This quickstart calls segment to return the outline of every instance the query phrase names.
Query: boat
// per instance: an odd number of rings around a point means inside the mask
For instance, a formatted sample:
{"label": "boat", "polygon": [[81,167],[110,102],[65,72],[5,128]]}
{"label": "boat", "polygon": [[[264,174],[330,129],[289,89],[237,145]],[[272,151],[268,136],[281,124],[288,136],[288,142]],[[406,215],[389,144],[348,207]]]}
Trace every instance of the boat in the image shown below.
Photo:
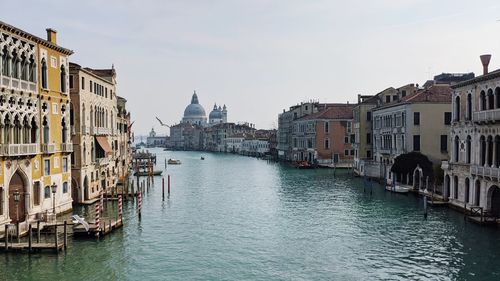
{"label": "boat", "polygon": [[201,155],[201,160],[205,160],[206,159],[202,156]]}
{"label": "boat", "polygon": [[301,161],[303,162],[299,162],[296,167],[299,169],[313,169],[314,167],[314,166],[310,164],[310,163],[306,161]]}
{"label": "boat", "polygon": [[397,193],[408,193],[411,189],[411,187],[407,186],[397,185],[397,184],[395,185],[386,185],[386,190]]}
{"label": "boat", "polygon": [[[150,174],[146,171],[136,171],[135,173],[134,171],[134,176],[147,176]],[[155,170],[157,171],[153,171],[153,176],[158,176],[162,175],[162,171],[160,170]]]}
{"label": "boat", "polygon": [[176,165],[181,164],[181,161],[177,159],[169,159],[168,162],[168,164],[172,165]]}

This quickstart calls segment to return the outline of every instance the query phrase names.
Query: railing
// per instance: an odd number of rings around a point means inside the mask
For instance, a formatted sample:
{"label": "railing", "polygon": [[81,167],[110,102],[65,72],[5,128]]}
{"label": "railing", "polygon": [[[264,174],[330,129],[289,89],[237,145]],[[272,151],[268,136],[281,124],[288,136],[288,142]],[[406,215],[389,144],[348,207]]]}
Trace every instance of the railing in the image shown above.
{"label": "railing", "polygon": [[473,175],[483,176],[484,177],[488,177],[493,178],[491,177],[500,178],[500,168],[492,167],[486,167],[478,165],[471,165],[470,169],[470,173]]}
{"label": "railing", "polygon": [[0,145],[0,154],[4,156],[12,156],[31,155],[38,154],[39,152],[39,145],[37,144],[2,144],[4,145]]}
{"label": "railing", "polygon": [[473,113],[473,118],[474,122],[479,122],[496,121],[500,121],[500,109],[495,109],[491,110],[488,110],[476,112]]}
{"label": "railing", "polygon": [[37,91],[36,84],[37,83],[23,80],[16,78],[5,76],[1,76],[0,82],[2,86],[10,89],[26,91],[35,92]]}
{"label": "railing", "polygon": [[54,153],[55,151],[55,144],[42,144],[41,147],[41,152],[44,153],[48,154],[49,153]]}
{"label": "railing", "polygon": [[110,134],[110,130],[109,128],[101,127],[97,127],[96,130],[97,128],[96,133],[98,135],[108,135]]}
{"label": "railing", "polygon": [[71,143],[62,143],[61,146],[61,151],[66,152],[73,152],[73,144]]}
{"label": "railing", "polygon": [[90,127],[84,126],[82,126],[82,134],[90,134]]}
{"label": "railing", "polygon": [[98,158],[96,162],[98,166],[99,165],[105,165],[109,164],[109,160],[106,156],[106,158]]}

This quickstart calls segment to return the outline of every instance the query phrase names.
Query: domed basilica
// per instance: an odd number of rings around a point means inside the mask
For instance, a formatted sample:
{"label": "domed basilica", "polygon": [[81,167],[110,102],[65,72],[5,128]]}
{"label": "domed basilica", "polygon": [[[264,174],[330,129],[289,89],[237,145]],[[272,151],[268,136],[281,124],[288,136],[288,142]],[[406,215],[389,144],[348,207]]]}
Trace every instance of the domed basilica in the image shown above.
{"label": "domed basilica", "polygon": [[[202,105],[199,104],[198,95],[197,97],[196,91],[194,91],[191,102],[184,111],[184,115],[182,119],[182,123],[186,123],[195,124],[202,126],[207,126],[207,119],[205,110]],[[213,110],[210,112],[208,125],[214,125],[220,123],[227,123],[227,109],[226,104],[222,107],[215,104]]]}

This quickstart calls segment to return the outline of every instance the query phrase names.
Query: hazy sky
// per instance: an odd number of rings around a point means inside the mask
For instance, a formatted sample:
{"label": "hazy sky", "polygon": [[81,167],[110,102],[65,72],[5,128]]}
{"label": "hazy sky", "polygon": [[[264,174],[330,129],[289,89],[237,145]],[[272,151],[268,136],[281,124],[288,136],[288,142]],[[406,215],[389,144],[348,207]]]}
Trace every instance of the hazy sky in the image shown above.
{"label": "hazy sky", "polygon": [[499,1],[442,0],[374,0],[328,1],[296,0],[270,1],[262,0],[188,1],[148,0],[22,1],[0,0],[3,21],[44,38],[46,26],[58,30],[58,44],[75,51],[71,60],[83,66],[105,68],[114,63],[118,77],[118,94],[126,98],[131,112],[136,134],[147,133],[153,125],[157,131],[166,132],[155,120],[156,115],[169,124],[178,123],[195,89],[208,115],[215,102],[228,105],[228,121],[248,121],[262,128],[277,127],[277,114],[291,105],[311,99],[317,99],[322,102],[355,102],[358,94],[374,94],[390,86],[423,82],[442,72],[481,72],[480,54],[489,53],[493,54],[490,69],[500,68],[500,5]]}

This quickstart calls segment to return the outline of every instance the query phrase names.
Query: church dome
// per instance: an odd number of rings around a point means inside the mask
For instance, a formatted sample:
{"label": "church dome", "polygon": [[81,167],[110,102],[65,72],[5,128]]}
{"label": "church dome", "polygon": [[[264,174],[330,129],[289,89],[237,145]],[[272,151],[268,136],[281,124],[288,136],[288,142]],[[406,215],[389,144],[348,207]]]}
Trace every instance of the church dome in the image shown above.
{"label": "church dome", "polygon": [[184,119],[197,119],[201,118],[202,119],[206,118],[206,113],[202,105],[199,104],[198,98],[196,93],[194,93],[192,97],[191,104],[189,104],[186,108],[184,112]]}
{"label": "church dome", "polygon": [[212,111],[211,111],[209,115],[209,119],[222,119],[222,114],[221,110],[217,108],[217,105],[214,105],[214,107]]}

